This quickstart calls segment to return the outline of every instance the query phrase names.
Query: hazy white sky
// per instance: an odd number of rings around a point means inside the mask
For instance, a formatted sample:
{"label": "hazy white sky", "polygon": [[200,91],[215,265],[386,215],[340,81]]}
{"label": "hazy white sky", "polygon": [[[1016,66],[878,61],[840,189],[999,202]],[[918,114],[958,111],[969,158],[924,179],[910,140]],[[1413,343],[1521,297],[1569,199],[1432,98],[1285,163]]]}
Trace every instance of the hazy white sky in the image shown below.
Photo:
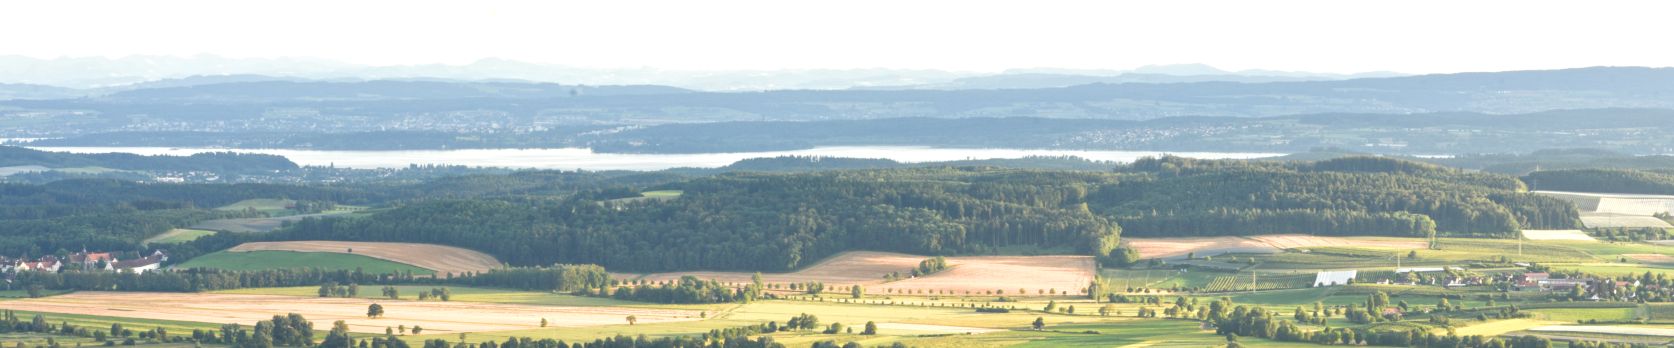
{"label": "hazy white sky", "polygon": [[0,2],[0,53],[39,57],[212,54],[233,57],[316,57],[373,65],[441,63],[461,64],[488,57],[587,67],[646,67],[699,70],[809,68],[919,68],[976,71],[1037,67],[1123,69],[1149,64],[1204,63],[1227,69],[1271,69],[1327,72],[1394,71],[1413,73],[1506,70],[1612,65],[1674,66],[1674,6],[1665,1],[1178,1],[791,1],[451,1],[93,1],[49,0]]}

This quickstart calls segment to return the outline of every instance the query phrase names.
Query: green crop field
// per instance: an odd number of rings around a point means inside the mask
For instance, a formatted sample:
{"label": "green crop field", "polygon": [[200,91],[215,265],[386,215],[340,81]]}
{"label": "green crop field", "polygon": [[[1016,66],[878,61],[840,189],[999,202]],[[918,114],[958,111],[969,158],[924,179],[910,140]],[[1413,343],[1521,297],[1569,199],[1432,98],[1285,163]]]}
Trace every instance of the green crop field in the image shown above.
{"label": "green crop field", "polygon": [[1583,264],[1554,264],[1550,265],[1554,270],[1573,271],[1578,271],[1607,276],[1618,276],[1631,275],[1638,276],[1648,272],[1655,274],[1662,273],[1667,274],[1674,273],[1674,269],[1662,267],[1646,266],[1634,264],[1606,263],[1587,263]]}
{"label": "green crop field", "polygon": [[1206,287],[1219,276],[1229,275],[1232,273],[1195,270],[1182,271],[1176,270],[1136,270],[1108,268],[1101,270],[1100,275],[1104,288],[1113,291],[1124,290],[1128,287],[1158,289],[1170,289],[1175,287],[1186,288],[1199,288]]}
{"label": "green crop field", "polygon": [[189,242],[205,236],[214,235],[215,231],[176,228],[143,241],[142,244],[175,244]]}
{"label": "green crop field", "polygon": [[1536,314],[1536,318],[1540,319],[1565,322],[1574,322],[1578,320],[1619,321],[1634,320],[1636,308],[1545,308],[1543,309],[1532,309],[1528,311]]}
{"label": "green crop field", "polygon": [[302,269],[317,268],[335,270],[352,270],[359,269],[368,273],[410,272],[421,275],[431,275],[433,271],[409,265],[359,255],[335,253],[309,253],[282,251],[227,252],[222,251],[197,257],[174,267],[179,268],[213,268],[229,270]]}
{"label": "green crop field", "polygon": [[1674,322],[1674,304],[1665,303],[1661,304],[1650,304],[1645,306],[1645,312],[1650,320],[1658,322]]}

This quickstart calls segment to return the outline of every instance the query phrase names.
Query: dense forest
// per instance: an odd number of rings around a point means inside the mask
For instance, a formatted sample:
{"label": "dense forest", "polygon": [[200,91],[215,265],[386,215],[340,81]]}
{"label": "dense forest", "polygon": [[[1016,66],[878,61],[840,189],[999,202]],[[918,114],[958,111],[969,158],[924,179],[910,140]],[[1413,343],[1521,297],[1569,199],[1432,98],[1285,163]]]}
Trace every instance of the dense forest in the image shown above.
{"label": "dense forest", "polygon": [[1459,235],[1511,236],[1521,228],[1572,228],[1579,225],[1578,213],[1570,203],[1523,192],[1524,187],[1515,177],[1467,172],[1422,163],[1374,157],[1349,157],[1316,162],[1207,161],[1170,157],[1139,160],[1117,171],[1147,174],[1144,180],[1131,180],[1101,188],[1092,199],[1099,211],[1115,217],[1130,236],[1239,235],[1270,233],[1302,233],[1336,235],[1378,235],[1427,236],[1437,232]]}
{"label": "dense forest", "polygon": [[1621,169],[1571,169],[1567,170],[1538,171],[1531,173],[1524,179],[1540,190],[1609,193],[1674,195],[1674,171],[1652,171]]}
{"label": "dense forest", "polygon": [[[984,254],[1015,245],[1101,256],[1112,254],[1122,236],[1240,235],[1271,233],[1304,233],[1325,235],[1458,236],[1507,237],[1522,228],[1574,228],[1579,223],[1572,203],[1527,193],[1522,181],[1507,175],[1463,171],[1419,162],[1373,157],[1349,157],[1318,161],[1197,160],[1168,157],[1144,159],[1109,170],[1081,171],[939,166],[906,168],[802,171],[734,172],[694,176],[667,171],[650,173],[531,171],[446,177],[416,183],[332,185],[202,184],[147,184],[108,180],[67,180],[42,185],[0,184],[0,253],[36,255],[85,247],[98,250],[138,250],[141,239],[198,221],[249,213],[206,209],[252,198],[279,198],[388,207],[366,217],[304,220],[270,234],[217,236],[166,248],[175,255],[192,256],[252,240],[343,240],[436,243],[485,251],[513,265],[596,264],[623,272],[703,269],[771,271],[793,270],[845,250],[875,250],[929,255]],[[681,190],[677,199],[633,199],[646,190]],[[769,159],[770,167],[793,168],[808,158]]]}
{"label": "dense forest", "polygon": [[295,169],[299,166],[284,157],[275,155],[251,154],[242,154],[229,152],[201,153],[188,156],[146,156],[122,153],[109,153],[83,154],[60,152],[49,152],[14,146],[0,146],[0,167],[37,165],[50,168],[85,167],[98,167],[128,170],[208,171],[226,173],[243,173]]}
{"label": "dense forest", "polygon": [[203,220],[255,216],[254,212],[236,211],[220,211],[208,209],[248,199],[281,197],[302,200],[361,204],[380,199],[360,191],[327,187],[259,184],[159,184],[100,179],[79,179],[58,181],[41,185],[0,184],[0,254],[15,256],[25,254],[37,256],[62,250],[140,250],[139,241],[174,228],[188,226]]}
{"label": "dense forest", "polygon": [[1512,176],[1466,172],[1423,163],[1382,158],[1358,157],[1311,162],[1208,161],[1170,157],[1142,160],[1110,172],[1030,170],[966,167],[826,171],[810,173],[730,173],[658,185],[685,191],[677,200],[613,200],[632,193],[614,190],[586,191],[566,196],[505,196],[495,199],[457,199],[416,202],[366,218],[303,221],[270,237],[284,239],[335,239],[439,243],[485,251],[513,264],[597,263],[613,270],[648,271],[703,269],[782,271],[795,269],[844,250],[878,250],[933,255],[982,253],[1008,246],[1063,248],[1097,256],[1109,255],[1122,234],[1146,236],[1300,233],[1332,235],[1457,236],[1509,237],[1522,228],[1571,228],[1579,224],[1572,204],[1523,192],[1524,185]]}
{"label": "dense forest", "polygon": [[873,171],[842,171],[802,174],[727,174],[677,183],[684,193],[679,199],[610,204],[574,197],[531,197],[489,200],[438,200],[414,203],[363,219],[306,220],[278,233],[275,238],[426,242],[460,246],[485,251],[513,264],[597,263],[614,270],[649,271],[684,269],[790,270],[847,250],[877,250],[927,254],[978,252],[1001,246],[1024,245],[1072,248],[1088,254],[1106,254],[1117,245],[1120,228],[1084,207],[1084,198],[1094,185],[1118,180],[1110,173],[940,168]]}

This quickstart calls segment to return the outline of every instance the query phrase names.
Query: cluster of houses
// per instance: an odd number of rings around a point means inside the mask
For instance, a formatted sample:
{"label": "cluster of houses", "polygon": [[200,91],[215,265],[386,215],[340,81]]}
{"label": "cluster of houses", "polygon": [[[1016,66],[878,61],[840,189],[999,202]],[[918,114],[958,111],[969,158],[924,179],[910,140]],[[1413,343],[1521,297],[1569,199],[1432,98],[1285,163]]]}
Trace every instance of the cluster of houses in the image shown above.
{"label": "cluster of houses", "polygon": [[159,269],[162,263],[168,260],[167,255],[159,250],[145,256],[124,260],[118,259],[113,253],[105,252],[89,252],[83,251],[69,254],[63,257],[52,255],[43,256],[32,260],[26,257],[14,258],[0,256],[0,273],[26,272],[30,271],[55,272],[66,270],[95,271],[130,271],[134,273],[142,273],[153,270]]}

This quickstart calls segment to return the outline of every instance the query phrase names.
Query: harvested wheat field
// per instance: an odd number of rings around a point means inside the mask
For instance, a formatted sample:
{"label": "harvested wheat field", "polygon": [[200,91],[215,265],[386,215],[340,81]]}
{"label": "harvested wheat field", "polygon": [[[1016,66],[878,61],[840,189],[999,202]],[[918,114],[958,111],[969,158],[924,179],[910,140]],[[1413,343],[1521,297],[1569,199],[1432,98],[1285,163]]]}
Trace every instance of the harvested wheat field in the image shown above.
{"label": "harvested wheat field", "polygon": [[436,271],[438,275],[472,272],[483,272],[501,267],[501,263],[492,256],[479,252],[461,248],[429,244],[410,243],[358,242],[334,241],[290,241],[286,242],[257,242],[245,243],[226,250],[230,252],[275,251],[348,253],[386,260],[415,266]]}
{"label": "harvested wheat field", "polygon": [[1332,237],[1292,234],[1242,237],[1150,238],[1123,238],[1123,243],[1137,251],[1144,258],[1180,259],[1189,255],[1200,256],[1210,256],[1231,253],[1277,253],[1287,249],[1315,247],[1358,247],[1406,249],[1426,248],[1425,242],[1417,240],[1403,240],[1379,238]]}
{"label": "harvested wheat field", "polygon": [[1019,289],[1024,289],[1030,294],[1039,294],[1043,291],[1066,291],[1070,294],[1080,294],[1094,279],[1096,269],[1093,258],[1089,256],[976,256],[947,258],[950,269],[925,276],[866,287],[866,292],[875,294],[906,293],[980,293],[984,291],[1003,290],[1009,294]]}
{"label": "harvested wheat field", "polygon": [[1580,230],[1521,230],[1523,237],[1529,240],[1548,240],[1577,241],[1596,242],[1597,240],[1584,232]]}
{"label": "harvested wheat field", "polygon": [[[826,284],[829,291],[838,291],[831,288],[860,284],[869,293],[884,294],[893,289],[897,291],[916,290],[937,291],[974,291],[1027,288],[1031,291],[1053,289],[1074,291],[1085,288],[1093,279],[1095,271],[1093,258],[1086,256],[983,256],[946,258],[950,269],[929,276],[892,282],[884,284],[883,276],[895,271],[905,276],[928,256],[881,252],[859,251],[842,253],[799,271],[788,273],[762,273],[764,282],[780,284],[818,281]],[[617,278],[668,281],[689,275],[704,279],[713,279],[726,283],[749,283],[753,273],[739,272],[672,272],[645,275],[617,274]]]}
{"label": "harvested wheat field", "polygon": [[1575,202],[1582,212],[1593,212],[1607,214],[1649,216],[1659,212],[1674,212],[1674,196],[1666,195],[1631,194],[1599,193],[1548,191],[1533,191],[1537,193]]}
{"label": "harvested wheat field", "polygon": [[[841,253],[796,272],[784,273],[762,273],[765,283],[796,283],[816,281],[832,284],[870,284],[882,282],[884,275],[893,272],[907,273],[928,257],[909,254],[863,251]],[[660,282],[678,279],[683,276],[695,276],[701,279],[712,279],[727,283],[749,283],[754,273],[738,272],[698,272],[673,272],[642,275],[622,273],[612,275],[616,278],[627,279],[641,279]]]}
{"label": "harvested wheat field", "polygon": [[[538,329],[542,318],[548,319],[551,326],[577,327],[626,324],[625,317],[633,314],[640,323],[672,322],[700,320],[701,313],[695,311],[607,307],[579,307],[427,301],[382,300],[339,298],[304,298],[288,296],[193,293],[78,292],[66,295],[4,302],[0,307],[24,311],[212,323],[235,323],[250,325],[278,314],[298,313],[318,324],[344,320],[353,332],[382,334],[386,327],[400,325],[421,326],[428,332],[440,333],[497,331]],[[374,302],[384,306],[385,315],[377,319],[366,318],[367,307]]]}
{"label": "harvested wheat field", "polygon": [[1136,251],[1143,258],[1150,258],[1173,259],[1184,258],[1190,254],[1197,256],[1217,255],[1227,253],[1277,253],[1281,250],[1269,244],[1249,239],[1237,237],[1160,238],[1137,238],[1123,237],[1122,243]]}
{"label": "harvested wheat field", "polygon": [[1589,228],[1616,228],[1620,227],[1631,228],[1641,227],[1656,228],[1670,228],[1674,226],[1665,221],[1655,217],[1649,216],[1639,216],[1611,214],[1584,213],[1580,218],[1583,224]]}
{"label": "harvested wheat field", "polygon": [[1281,249],[1289,249],[1315,247],[1354,247],[1400,249],[1421,249],[1427,247],[1427,243],[1420,240],[1401,240],[1378,238],[1350,237],[1336,237],[1290,234],[1269,235],[1246,237],[1252,240],[1268,244]]}
{"label": "harvested wheat field", "polygon": [[1649,263],[1668,264],[1674,264],[1674,256],[1661,254],[1625,254],[1621,255],[1637,261]]}

